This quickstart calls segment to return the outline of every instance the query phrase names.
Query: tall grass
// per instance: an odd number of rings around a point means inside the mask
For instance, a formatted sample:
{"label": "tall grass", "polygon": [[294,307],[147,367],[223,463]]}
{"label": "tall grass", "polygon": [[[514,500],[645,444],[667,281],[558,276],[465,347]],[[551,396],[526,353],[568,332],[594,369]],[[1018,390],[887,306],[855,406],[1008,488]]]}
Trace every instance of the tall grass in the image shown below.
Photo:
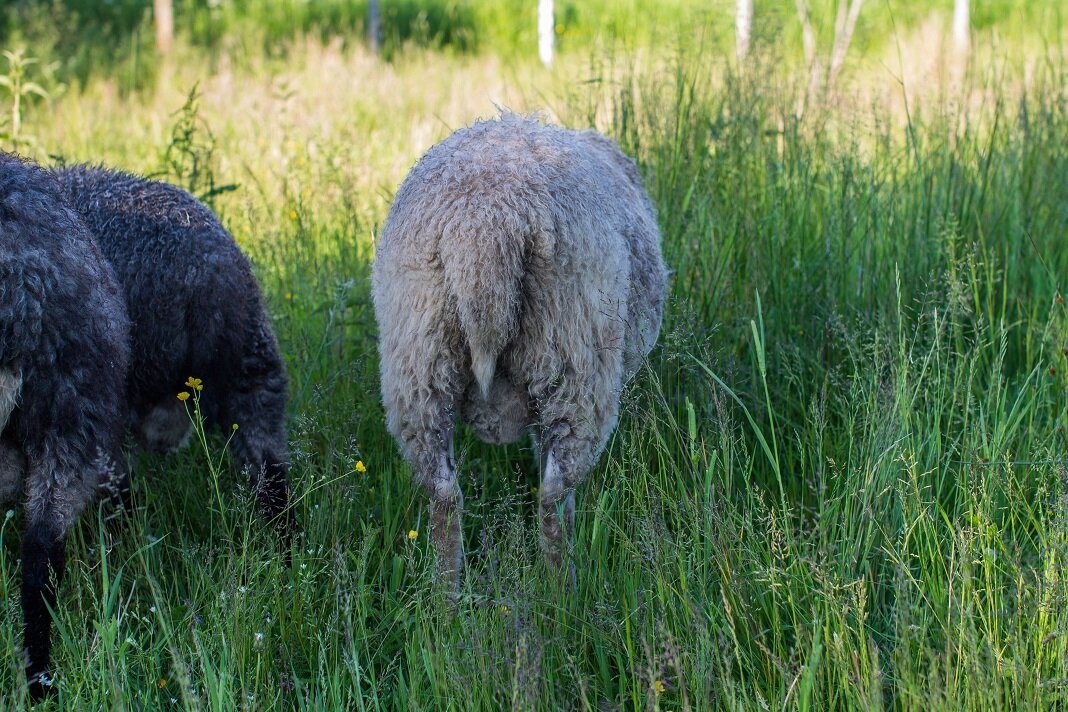
{"label": "tall grass", "polygon": [[[217,208],[257,266],[291,373],[293,481],[303,533],[290,569],[283,568],[245,482],[214,467],[222,441],[166,458],[142,457],[134,474],[138,512],[118,532],[89,511],[69,547],[72,560],[57,615],[55,708],[318,709],[1036,709],[1064,705],[1068,663],[1068,464],[1068,314],[1062,298],[1068,273],[1068,99],[1059,63],[1030,78],[974,73],[960,93],[885,101],[861,84],[853,96],[796,116],[798,81],[780,70],[737,77],[700,54],[628,64],[565,64],[554,77],[487,58],[413,53],[394,65],[310,42],[292,47],[292,62],[221,68],[201,83],[200,118],[215,136],[212,172],[238,190],[217,196]],[[637,158],[659,212],[673,288],[660,346],[624,397],[624,415],[603,459],[579,493],[576,591],[547,574],[536,544],[533,458],[526,446],[491,449],[464,432],[458,442],[466,501],[467,577],[455,610],[434,591],[425,509],[383,425],[368,282],[374,235],[397,183],[424,148],[474,116],[493,114],[493,100],[523,110],[541,107],[571,126],[597,125]],[[158,172],[192,76],[209,72],[205,60],[181,68],[155,91],[120,97],[107,82],[90,82],[27,120],[44,152]],[[0,697],[7,707],[20,704],[17,515],[3,521],[0,552]],[[327,76],[364,77],[350,87],[322,77]]]}
{"label": "tall grass", "polygon": [[[54,62],[61,81],[83,84],[92,77],[110,76],[126,91],[151,88],[163,64],[155,52],[150,0],[15,0],[0,7],[0,44],[28,48],[31,54]],[[176,30],[181,41],[218,61],[241,62],[250,57],[288,58],[294,40],[311,35],[323,42],[337,41],[352,47],[367,43],[368,0],[174,0]],[[734,3],[729,0],[555,0],[557,52],[581,56],[600,46],[664,47],[701,40],[704,51],[725,57],[734,54]],[[413,48],[441,50],[454,55],[488,52],[508,58],[532,59],[537,53],[536,0],[380,0],[382,55],[390,60]],[[973,4],[973,29],[984,43],[992,43],[1004,54],[1021,45],[1062,46],[1067,29],[1061,0],[986,0]],[[934,34],[948,22],[953,3],[919,0],[867,3],[853,38],[852,54],[869,58],[877,68],[898,39],[892,29]],[[754,44],[764,53],[787,63],[801,58],[801,26],[792,0],[758,0],[755,4]],[[834,35],[837,0],[811,0],[808,4],[818,44],[829,54]]]}

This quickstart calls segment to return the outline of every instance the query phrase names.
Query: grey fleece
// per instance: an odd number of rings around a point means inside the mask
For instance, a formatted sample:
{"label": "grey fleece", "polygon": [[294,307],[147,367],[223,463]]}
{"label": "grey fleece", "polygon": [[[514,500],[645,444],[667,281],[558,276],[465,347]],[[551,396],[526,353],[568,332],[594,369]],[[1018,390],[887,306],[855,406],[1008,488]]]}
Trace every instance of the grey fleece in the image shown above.
{"label": "grey fleece", "polygon": [[374,305],[380,331],[381,386],[388,427],[431,500],[433,534],[442,575],[455,587],[463,561],[459,522],[463,503],[452,452],[453,432],[458,415],[488,442],[511,442],[530,430],[541,455],[542,539],[550,559],[559,562],[574,516],[573,490],[598,459],[617,420],[620,390],[658,339],[667,282],[655,213],[633,162],[610,140],[592,131],[572,131],[509,114],[459,130],[429,150],[411,170],[397,194],[377,244],[373,273]]}

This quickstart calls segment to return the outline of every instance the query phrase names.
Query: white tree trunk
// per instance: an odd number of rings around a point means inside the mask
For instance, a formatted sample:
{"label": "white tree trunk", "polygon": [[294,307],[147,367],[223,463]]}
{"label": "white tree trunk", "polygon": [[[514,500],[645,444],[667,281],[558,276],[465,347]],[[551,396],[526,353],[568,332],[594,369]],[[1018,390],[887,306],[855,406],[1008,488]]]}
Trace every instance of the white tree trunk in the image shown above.
{"label": "white tree trunk", "polygon": [[802,39],[805,56],[809,69],[809,82],[807,92],[799,98],[797,115],[801,116],[808,102],[828,95],[843,67],[864,0],[837,0],[836,11],[834,40],[828,60],[826,75],[824,75],[823,66],[817,43],[817,38],[806,0],[795,0],[802,31]]}
{"label": "white tree trunk", "polygon": [[739,65],[743,64],[747,57],[751,46],[753,14],[753,0],[736,0],[736,54]]}
{"label": "white tree trunk", "polygon": [[800,97],[797,112],[799,116],[802,112],[809,98],[814,97],[818,89],[822,75],[822,67],[817,51],[816,35],[808,11],[806,0],[795,0],[796,5],[802,30],[802,40],[805,59],[809,72],[809,80],[806,93]]}
{"label": "white tree trunk", "polygon": [[173,47],[174,33],[173,4],[172,0],[154,0],[154,15],[157,51],[163,55],[169,55]]}
{"label": "white tree trunk", "polygon": [[967,54],[970,46],[970,4],[969,0],[955,0],[953,26],[953,33],[954,45],[959,52],[963,54]]}
{"label": "white tree trunk", "polygon": [[554,33],[554,23],[553,0],[539,0],[538,13],[539,56],[543,64],[547,67],[551,67],[553,59]]}
{"label": "white tree trunk", "polygon": [[839,19],[836,23],[836,30],[835,43],[833,48],[826,86],[828,90],[833,86],[843,66],[851,41],[863,2],[863,0],[850,0],[847,14],[845,10],[845,0],[839,0]]}

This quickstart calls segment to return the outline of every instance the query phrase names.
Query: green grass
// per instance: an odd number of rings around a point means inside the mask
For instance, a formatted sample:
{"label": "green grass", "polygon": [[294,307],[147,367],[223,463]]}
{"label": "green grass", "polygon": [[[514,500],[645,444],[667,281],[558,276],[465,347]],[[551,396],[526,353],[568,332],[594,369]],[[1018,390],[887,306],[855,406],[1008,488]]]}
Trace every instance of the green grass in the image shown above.
{"label": "green grass", "polygon": [[[137,512],[120,530],[88,511],[71,542],[55,637],[56,708],[309,709],[1038,709],[1064,705],[1068,678],[1068,312],[1062,299],[1068,267],[1068,99],[1060,59],[1040,62],[1026,81],[1014,66],[974,70],[962,91],[938,86],[903,99],[894,72],[872,70],[832,104],[795,116],[798,79],[780,68],[738,78],[708,53],[642,60],[574,57],[551,74],[489,55],[410,51],[391,64],[309,39],[291,44],[285,58],[253,55],[236,64],[207,60],[194,49],[150,90],[122,95],[109,77],[93,78],[26,116],[31,154],[106,162],[142,172],[162,172],[183,97],[198,79],[202,95],[189,148],[207,156],[216,185],[237,184],[213,202],[257,267],[290,370],[292,477],[303,534],[290,569],[283,567],[241,478],[210,466],[223,442],[137,463]],[[603,458],[580,491],[575,548],[579,587],[570,592],[545,568],[536,545],[533,457],[526,446],[488,448],[464,431],[458,441],[466,503],[467,578],[455,610],[434,590],[425,506],[383,425],[369,284],[374,235],[410,162],[455,127],[494,112],[493,101],[521,110],[542,108],[569,126],[598,126],[637,158],[658,210],[673,284],[660,345],[624,396],[624,414]],[[20,705],[18,514],[4,522],[0,552],[0,708]],[[192,180],[172,166],[170,180]]]}
{"label": "green grass", "polygon": [[[125,92],[151,87],[158,74],[150,0],[13,0],[0,9],[0,43],[14,47],[29,46],[32,55],[52,60],[58,77],[65,82],[82,84],[103,74],[114,79]],[[335,41],[351,47],[366,44],[368,0],[174,0],[175,30],[179,37],[212,58],[241,63],[249,56],[288,57],[293,40],[311,35],[324,42]],[[734,54],[734,0],[555,0],[557,52],[583,56],[596,47],[622,45],[627,48],[683,46],[724,57]],[[437,49],[453,55],[489,52],[508,58],[534,58],[537,51],[537,0],[380,0],[383,57],[393,59],[412,47]],[[1062,0],[984,0],[972,3],[972,24],[977,37],[1009,55],[1017,46],[1061,46],[1068,31]],[[904,34],[936,32],[950,21],[953,0],[867,0],[857,26],[851,50],[879,67]],[[796,62],[802,55],[801,29],[794,0],[754,0],[754,47],[779,61]],[[820,49],[829,56],[834,37],[837,0],[807,0]]]}

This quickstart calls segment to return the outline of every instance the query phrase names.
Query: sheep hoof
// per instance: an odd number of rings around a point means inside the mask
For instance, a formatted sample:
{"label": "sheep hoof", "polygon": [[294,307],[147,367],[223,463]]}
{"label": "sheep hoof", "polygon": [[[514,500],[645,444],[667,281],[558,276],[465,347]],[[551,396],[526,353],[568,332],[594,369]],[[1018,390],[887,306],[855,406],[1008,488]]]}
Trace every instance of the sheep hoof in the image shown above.
{"label": "sheep hoof", "polygon": [[42,671],[28,676],[28,692],[31,702],[35,704],[41,702],[47,697],[52,695],[54,691],[53,679],[46,672]]}

